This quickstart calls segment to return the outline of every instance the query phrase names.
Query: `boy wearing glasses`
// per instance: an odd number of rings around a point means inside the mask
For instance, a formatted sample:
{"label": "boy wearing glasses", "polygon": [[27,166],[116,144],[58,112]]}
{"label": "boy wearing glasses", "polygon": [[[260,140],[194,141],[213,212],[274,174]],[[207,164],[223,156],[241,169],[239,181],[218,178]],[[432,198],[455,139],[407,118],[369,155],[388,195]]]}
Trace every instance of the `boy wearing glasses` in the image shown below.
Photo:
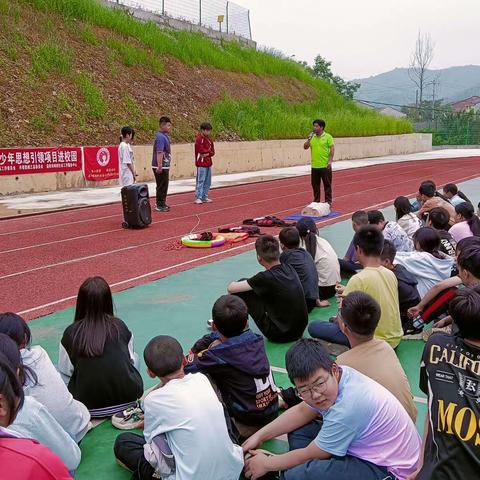
{"label": "boy wearing glasses", "polygon": [[[316,339],[301,339],[287,352],[286,359],[287,372],[303,402],[289,409],[285,413],[250,437],[242,446],[247,456],[245,466],[246,478],[254,480],[269,472],[281,471],[282,480],[355,480],[404,480],[416,470],[421,443],[414,424],[398,400],[382,386],[350,367],[341,367],[334,363],[325,349]],[[263,441],[288,433],[290,452],[277,456],[268,456],[255,450]]]}

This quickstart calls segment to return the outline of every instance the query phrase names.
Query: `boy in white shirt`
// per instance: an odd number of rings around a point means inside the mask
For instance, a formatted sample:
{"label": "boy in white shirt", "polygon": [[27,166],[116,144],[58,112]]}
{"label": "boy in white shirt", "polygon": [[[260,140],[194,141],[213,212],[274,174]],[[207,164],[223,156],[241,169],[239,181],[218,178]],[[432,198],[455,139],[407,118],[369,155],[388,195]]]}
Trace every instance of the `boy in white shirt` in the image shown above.
{"label": "boy in white shirt", "polygon": [[217,480],[238,480],[243,467],[243,455],[242,448],[231,441],[227,428],[223,408],[208,378],[200,373],[185,375],[183,368],[185,361],[181,345],[174,338],[167,336],[157,336],[150,341],[144,350],[144,358],[149,376],[160,379],[161,385],[147,395],[144,401],[145,421],[144,436],[128,433],[120,434],[116,440],[114,450],[118,462],[133,472],[135,480],[151,479],[157,470],[147,461],[145,454],[151,459],[158,437],[163,435],[175,460],[174,472],[169,476],[162,474],[161,478],[180,480],[202,479]]}
{"label": "boy in white shirt", "polygon": [[119,163],[119,179],[121,187],[132,185],[135,181],[136,175],[134,165],[134,157],[131,145],[135,134],[135,131],[130,127],[127,126],[122,128],[121,133],[121,142],[118,149]]}

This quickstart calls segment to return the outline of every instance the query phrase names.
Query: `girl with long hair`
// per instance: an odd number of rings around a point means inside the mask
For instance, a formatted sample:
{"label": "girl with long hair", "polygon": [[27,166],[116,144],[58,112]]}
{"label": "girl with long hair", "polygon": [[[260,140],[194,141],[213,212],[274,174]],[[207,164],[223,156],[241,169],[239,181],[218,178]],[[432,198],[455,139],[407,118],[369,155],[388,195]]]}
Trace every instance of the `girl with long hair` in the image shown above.
{"label": "girl with long hair", "polygon": [[134,405],[143,393],[143,381],[135,365],[139,359],[133,348],[133,335],[123,321],[114,316],[112,294],[108,284],[101,276],[85,279],[78,292],[74,321],[65,331],[61,340],[59,356],[59,371],[68,378],[68,387],[74,398],[85,404],[89,410],[92,417],[107,417],[123,411]]}
{"label": "girl with long hair", "polygon": [[448,198],[450,202],[454,207],[459,204],[465,202],[472,203],[465,194],[458,189],[457,185],[450,183],[443,187],[443,191],[444,195]]}
{"label": "girl with long hair", "polygon": [[396,221],[400,226],[406,233],[409,238],[412,239],[415,232],[421,227],[421,223],[419,219],[416,215],[412,213],[412,206],[408,198],[404,196],[400,196],[395,199],[394,204],[396,215]]}
{"label": "girl with long hair", "polygon": [[475,214],[474,206],[468,202],[463,202],[455,206],[456,216],[456,223],[450,228],[449,232],[455,241],[458,242],[465,238],[473,236],[480,236],[480,219]]}
{"label": "girl with long hair", "polygon": [[301,240],[301,246],[307,250],[314,260],[317,269],[319,281],[319,297],[318,306],[322,307],[326,307],[330,305],[329,299],[335,296],[335,284],[340,281],[340,266],[335,252],[328,241],[319,236],[315,222],[310,218],[302,218],[297,222],[296,227],[299,232]]}
{"label": "girl with long hair", "polygon": [[80,402],[74,399],[47,353],[40,345],[30,346],[32,337],[29,326],[21,316],[11,312],[0,313],[0,332],[9,336],[15,343],[21,355],[23,364],[33,373],[35,380],[31,376],[27,376],[24,386],[25,394],[32,397],[47,408],[50,413],[62,427],[76,442],[80,442],[88,430],[90,421],[90,415],[87,408]]}

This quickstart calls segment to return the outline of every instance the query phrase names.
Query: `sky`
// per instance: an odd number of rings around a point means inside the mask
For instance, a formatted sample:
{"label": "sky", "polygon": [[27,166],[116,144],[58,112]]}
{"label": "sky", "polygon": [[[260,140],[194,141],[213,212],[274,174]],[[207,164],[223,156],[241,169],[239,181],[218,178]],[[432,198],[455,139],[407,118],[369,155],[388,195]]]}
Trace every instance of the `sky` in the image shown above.
{"label": "sky", "polygon": [[435,43],[435,55],[431,68],[444,68],[461,65],[480,64],[480,0],[340,0],[334,1],[312,0],[235,0],[236,3],[250,9],[253,39],[260,45],[276,48],[288,55],[295,55],[296,60],[306,60],[310,65],[317,53],[332,62],[332,71],[348,80],[375,75],[399,67],[407,67],[419,31],[430,34]]}

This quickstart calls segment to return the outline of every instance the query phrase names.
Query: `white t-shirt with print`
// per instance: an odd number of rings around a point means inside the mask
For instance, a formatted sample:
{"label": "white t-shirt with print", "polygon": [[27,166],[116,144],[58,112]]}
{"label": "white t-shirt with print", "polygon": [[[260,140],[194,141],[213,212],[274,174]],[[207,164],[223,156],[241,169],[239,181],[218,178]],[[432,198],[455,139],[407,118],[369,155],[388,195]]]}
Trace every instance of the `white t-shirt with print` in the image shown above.
{"label": "white t-shirt with print", "polygon": [[134,163],[133,156],[133,151],[131,145],[123,141],[119,145],[118,151],[119,159],[119,179],[121,186],[127,186],[132,185],[135,181],[133,174],[130,169],[129,165]]}
{"label": "white t-shirt with print", "polygon": [[187,374],[184,378],[171,380],[165,386],[153,391],[147,395],[144,401],[145,419],[144,435],[147,442],[151,443],[153,438],[160,434],[165,434],[175,459],[176,467],[175,476],[169,476],[168,479],[183,480],[203,479],[207,480],[238,480],[244,464],[242,448],[232,442],[228,434],[223,408],[207,377],[201,373]]}

